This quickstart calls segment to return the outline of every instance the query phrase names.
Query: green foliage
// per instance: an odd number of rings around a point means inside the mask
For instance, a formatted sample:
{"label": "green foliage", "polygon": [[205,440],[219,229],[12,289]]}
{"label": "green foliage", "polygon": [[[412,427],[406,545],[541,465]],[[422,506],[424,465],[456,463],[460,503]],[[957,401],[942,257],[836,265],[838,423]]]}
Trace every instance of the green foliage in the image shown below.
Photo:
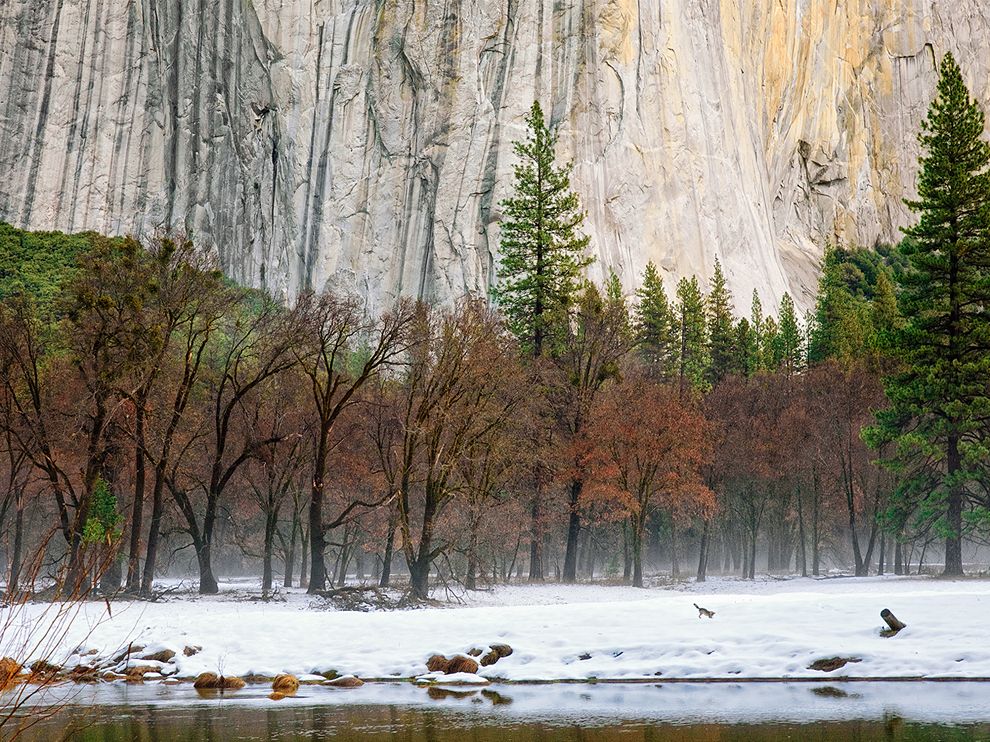
{"label": "green foliage", "polygon": [[650,261],[646,267],[641,288],[636,291],[637,303],[634,312],[634,326],[637,348],[640,356],[652,373],[661,378],[669,379],[673,377],[679,345],[678,324],[655,265]]}
{"label": "green foliage", "polygon": [[707,303],[707,325],[710,361],[708,373],[709,384],[714,386],[733,371],[736,339],[733,324],[733,311],[732,302],[720,262],[716,257],[713,277]]}
{"label": "green foliage", "polygon": [[756,364],[754,357],[754,351],[756,344],[752,327],[749,320],[743,316],[734,326],[734,352],[732,372],[737,375],[744,376],[751,374]]}
{"label": "green foliage", "polygon": [[590,239],[580,232],[585,214],[570,187],[571,164],[560,167],[555,166],[555,137],[545,122],[540,105],[535,101],[527,118],[528,133],[525,141],[515,142],[514,150],[520,161],[514,166],[514,195],[503,201],[504,219],[501,225],[501,256],[498,282],[493,290],[494,296],[526,352],[533,355],[541,355],[551,319],[565,314],[574,299],[583,269],[593,261],[585,254]]}
{"label": "green foliage", "polygon": [[803,333],[799,325],[793,300],[789,294],[785,294],[782,298],[778,312],[779,322],[779,330],[774,341],[773,354],[775,367],[782,370],[788,375],[796,373],[802,369],[805,355]]}
{"label": "green foliage", "polygon": [[88,518],[85,524],[83,534],[83,541],[90,544],[103,543],[111,543],[121,536],[121,528],[124,518],[118,511],[117,500],[106,481],[101,478],[96,481],[94,486]]}
{"label": "green foliage", "polygon": [[978,482],[985,481],[988,458],[985,444],[990,407],[987,382],[990,377],[990,289],[990,145],[983,140],[984,114],[970,96],[952,55],[946,55],[941,67],[937,93],[922,128],[918,200],[907,202],[919,221],[905,232],[909,238],[901,246],[909,267],[897,275],[904,325],[891,316],[891,299],[879,296],[873,313],[891,335],[902,370],[885,381],[891,408],[878,414],[877,425],[866,433],[875,446],[889,444],[888,464],[901,474],[900,505],[914,510],[917,519],[933,523],[947,538],[946,572],[958,574],[962,570],[957,538],[962,528],[962,510]]}
{"label": "green foliage", "polygon": [[690,280],[683,277],[678,283],[676,295],[676,315],[679,337],[678,360],[678,379],[682,392],[689,388],[704,390],[707,385],[709,361],[705,298],[702,294],[697,278],[693,276]]}
{"label": "green foliage", "polygon": [[863,275],[856,264],[846,261],[849,252],[830,247],[825,254],[809,341],[808,357],[811,363],[819,363],[831,358],[837,358],[845,362],[865,356],[874,343],[874,332],[868,295],[872,297],[873,287],[869,283],[869,291],[863,292],[860,279],[850,282],[851,273]]}
{"label": "green foliage", "polygon": [[744,354],[747,360],[746,369],[747,376],[767,369],[764,364],[766,357],[764,350],[766,328],[762,305],[758,292],[754,289],[752,296],[749,329],[747,336],[748,346],[745,350]]}
{"label": "green foliage", "polygon": [[64,287],[76,272],[78,258],[92,249],[93,243],[101,237],[93,233],[69,235],[58,232],[31,232],[18,229],[0,221],[0,302],[17,293],[23,293],[31,297],[45,315],[56,304]]}
{"label": "green foliage", "polygon": [[898,306],[895,287],[887,270],[878,273],[871,303],[871,317],[874,333],[874,348],[878,353],[886,355],[891,352],[894,346],[897,331],[903,327],[903,320]]}

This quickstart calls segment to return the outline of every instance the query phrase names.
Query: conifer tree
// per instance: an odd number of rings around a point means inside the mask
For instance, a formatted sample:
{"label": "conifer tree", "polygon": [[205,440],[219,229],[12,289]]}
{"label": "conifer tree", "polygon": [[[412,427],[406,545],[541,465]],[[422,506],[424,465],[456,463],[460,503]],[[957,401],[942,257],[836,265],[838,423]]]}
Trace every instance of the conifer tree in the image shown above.
{"label": "conifer tree", "polygon": [[777,335],[777,347],[774,352],[777,360],[776,365],[788,375],[792,375],[800,371],[803,366],[804,351],[803,344],[803,334],[799,326],[793,300],[790,295],[785,293],[781,300],[779,311],[779,331]]}
{"label": "conifer tree", "polygon": [[679,346],[679,327],[655,263],[649,262],[645,268],[642,286],[636,291],[637,303],[634,312],[634,326],[638,351],[653,376],[664,379],[672,379]]}
{"label": "conifer tree", "polygon": [[719,261],[716,257],[713,277],[707,303],[707,317],[710,361],[708,379],[711,386],[715,386],[726,376],[732,372],[735,339],[732,302]]}
{"label": "conifer tree", "polygon": [[759,371],[766,370],[763,364],[764,356],[763,350],[765,327],[762,305],[758,292],[754,289],[752,296],[748,338],[749,346],[746,350],[747,364],[747,374],[751,375]]}
{"label": "conifer tree", "polygon": [[754,363],[752,359],[752,354],[754,345],[752,329],[749,320],[744,317],[739,319],[734,328],[734,341],[733,372],[742,376],[748,376],[753,373]]}
{"label": "conifer tree", "polygon": [[679,281],[676,294],[679,335],[678,370],[678,382],[683,396],[690,388],[699,389],[705,388],[708,371],[707,337],[705,300],[696,277],[689,279],[683,278]]}
{"label": "conifer tree", "polygon": [[918,223],[904,231],[909,238],[902,246],[910,267],[897,277],[906,324],[896,335],[896,352],[905,369],[884,382],[891,407],[879,413],[877,425],[867,432],[871,444],[893,443],[889,463],[901,476],[897,496],[899,506],[910,505],[923,525],[933,523],[945,537],[945,575],[962,575],[963,513],[980,481],[985,481],[987,462],[986,436],[990,407],[987,381],[990,377],[990,210],[990,144],[983,140],[984,113],[970,96],[954,58],[948,53],[941,64],[937,93],[918,137],[922,148],[917,200],[906,202],[918,216]]}
{"label": "conifer tree", "polygon": [[853,294],[845,279],[842,252],[831,246],[826,251],[823,263],[823,270],[819,282],[813,325],[810,332],[808,356],[812,363],[819,363],[830,358],[835,358],[847,363],[865,355],[872,345],[874,333],[869,306],[865,299]]}
{"label": "conifer tree", "polygon": [[896,333],[903,325],[897,302],[894,284],[886,270],[881,270],[878,274],[874,287],[871,305],[871,316],[874,332],[874,346],[876,351],[882,354],[890,350]]}
{"label": "conifer tree", "polygon": [[772,315],[768,315],[763,322],[763,331],[760,340],[760,357],[759,364],[760,370],[771,371],[780,367],[782,360],[780,350],[779,328],[776,320]]}
{"label": "conifer tree", "polygon": [[503,201],[504,219],[501,225],[501,257],[498,280],[493,293],[525,351],[535,356],[543,355],[550,318],[562,316],[571,305],[579,285],[582,270],[593,261],[585,254],[590,239],[580,231],[585,215],[570,185],[571,163],[558,168],[555,162],[556,138],[546,123],[539,103],[534,101],[527,119],[528,132],[526,140],[514,142],[514,150],[520,161],[514,166],[514,194]]}

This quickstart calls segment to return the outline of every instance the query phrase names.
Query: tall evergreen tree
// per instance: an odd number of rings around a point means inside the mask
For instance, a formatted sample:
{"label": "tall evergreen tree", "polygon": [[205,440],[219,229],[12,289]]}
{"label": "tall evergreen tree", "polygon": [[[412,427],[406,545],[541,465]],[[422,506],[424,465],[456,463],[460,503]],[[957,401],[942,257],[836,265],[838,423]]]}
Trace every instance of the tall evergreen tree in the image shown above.
{"label": "tall evergreen tree", "polygon": [[732,302],[720,263],[716,257],[713,277],[707,303],[707,314],[710,363],[708,377],[709,382],[713,387],[732,372],[735,338]]}
{"label": "tall evergreen tree", "polygon": [[[811,363],[818,363],[833,358],[848,362],[865,356],[872,346],[874,333],[869,302],[861,294],[861,290],[850,289],[851,285],[859,287],[863,280],[861,271],[845,262],[846,251],[831,247],[826,250],[814,313],[814,321],[810,331],[808,355]],[[858,274],[850,279],[850,273]]]}
{"label": "tall evergreen tree", "polygon": [[977,483],[985,480],[987,461],[986,437],[990,406],[987,381],[990,377],[990,208],[990,144],[983,140],[984,113],[970,96],[954,58],[948,53],[941,64],[937,93],[922,127],[918,200],[906,202],[920,219],[904,233],[909,237],[902,245],[910,267],[897,277],[907,326],[896,334],[896,350],[904,369],[886,380],[885,387],[892,406],[878,415],[878,424],[867,432],[872,444],[893,443],[891,465],[902,475],[897,499],[915,506],[916,518],[935,525],[945,536],[945,575],[962,575],[963,511],[972,500]]}
{"label": "tall evergreen tree", "polygon": [[782,360],[781,355],[780,334],[777,321],[772,315],[768,315],[763,322],[763,330],[760,340],[760,355],[759,366],[761,370],[772,371],[780,367]]}
{"label": "tall evergreen tree", "polygon": [[748,338],[749,346],[746,350],[747,366],[747,374],[751,375],[759,371],[766,370],[763,364],[764,358],[763,348],[764,344],[765,324],[761,300],[756,289],[754,289],[752,296]]}
{"label": "tall evergreen tree", "polygon": [[733,373],[743,376],[748,376],[753,373],[754,363],[752,356],[754,345],[752,328],[748,319],[744,317],[739,319],[734,328],[734,351],[732,369]]}
{"label": "tall evergreen tree", "polygon": [[679,353],[679,326],[655,264],[649,261],[645,269],[641,288],[636,291],[637,302],[634,312],[634,325],[638,352],[653,376],[663,379],[673,379],[676,360]]}
{"label": "tall evergreen tree", "polygon": [[902,320],[898,306],[894,284],[887,271],[883,270],[878,273],[877,278],[873,291],[873,298],[871,304],[871,316],[874,332],[874,345],[877,352],[883,354],[889,352],[894,341],[896,331],[903,326]]}
{"label": "tall evergreen tree", "polygon": [[690,279],[682,278],[678,283],[676,295],[677,318],[679,331],[678,380],[682,396],[689,388],[700,389],[705,388],[708,371],[707,333],[706,320],[706,303],[696,277]]}
{"label": "tall evergreen tree", "polygon": [[528,133],[526,140],[514,142],[514,150],[520,161],[514,166],[514,194],[503,201],[504,219],[501,225],[501,258],[498,281],[493,293],[525,351],[535,356],[542,356],[550,318],[562,316],[573,302],[583,269],[593,261],[586,253],[590,238],[580,232],[585,214],[570,186],[571,163],[558,168],[555,162],[556,138],[546,123],[539,102],[534,102],[527,118]]}
{"label": "tall evergreen tree", "polygon": [[788,375],[792,375],[800,371],[803,366],[804,353],[803,342],[803,334],[798,322],[793,300],[788,293],[782,297],[779,309],[779,329],[775,351],[776,365]]}

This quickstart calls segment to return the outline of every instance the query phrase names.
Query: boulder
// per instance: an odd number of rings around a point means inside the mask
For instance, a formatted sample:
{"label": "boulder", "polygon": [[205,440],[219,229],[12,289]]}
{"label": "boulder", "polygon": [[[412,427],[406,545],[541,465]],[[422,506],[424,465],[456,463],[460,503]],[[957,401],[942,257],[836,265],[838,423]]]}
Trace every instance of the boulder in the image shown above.
{"label": "boulder", "polygon": [[325,685],[337,688],[356,688],[364,685],[364,681],[352,675],[344,675],[323,683]]}

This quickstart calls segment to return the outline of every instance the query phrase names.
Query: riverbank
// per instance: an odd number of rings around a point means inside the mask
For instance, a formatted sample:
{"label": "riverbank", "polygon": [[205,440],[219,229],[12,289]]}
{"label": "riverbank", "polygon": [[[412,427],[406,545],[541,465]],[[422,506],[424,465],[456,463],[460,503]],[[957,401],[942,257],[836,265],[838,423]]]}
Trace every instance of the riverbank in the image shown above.
{"label": "riverbank", "polygon": [[[65,668],[97,667],[121,676],[135,666],[152,666],[144,681],[189,680],[204,672],[258,679],[288,672],[315,683],[335,674],[391,681],[421,677],[431,655],[465,653],[497,643],[512,646],[512,654],[476,671],[485,680],[504,683],[555,682],[813,681],[847,678],[854,680],[990,679],[990,580],[887,577],[767,580],[756,583],[724,579],[639,590],[621,586],[577,585],[509,586],[462,596],[462,603],[411,610],[359,612],[324,609],[324,603],[293,590],[276,603],[248,599],[243,583],[227,583],[219,596],[177,595],[162,603],[116,601],[108,618],[103,604],[86,605],[51,661]],[[882,638],[880,610],[889,608],[908,625],[897,636]],[[810,669],[816,661],[838,659],[847,662],[827,671]],[[701,618],[694,604],[715,612],[714,618]],[[42,607],[27,606],[25,620]]]}

